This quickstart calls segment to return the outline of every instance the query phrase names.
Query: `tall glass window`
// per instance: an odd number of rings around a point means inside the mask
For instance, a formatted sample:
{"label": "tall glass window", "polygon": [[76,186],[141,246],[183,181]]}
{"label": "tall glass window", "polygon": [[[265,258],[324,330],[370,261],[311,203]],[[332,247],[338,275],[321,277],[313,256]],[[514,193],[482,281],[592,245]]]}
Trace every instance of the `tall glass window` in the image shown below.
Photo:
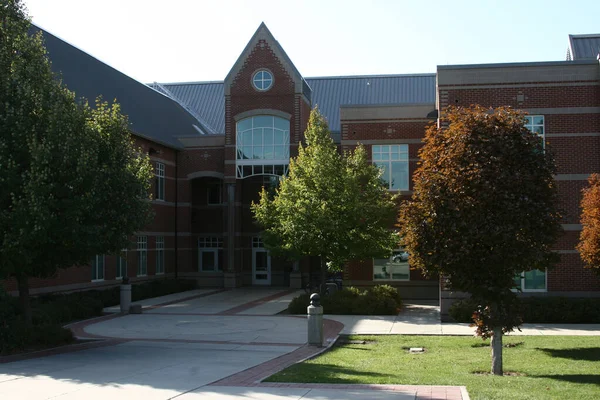
{"label": "tall glass window", "polygon": [[287,167],[289,163],[290,131],[290,124],[288,120],[279,117],[267,115],[260,115],[247,118],[239,121],[236,126],[236,150],[237,178],[243,178],[248,176],[265,174],[282,175],[287,172]]}
{"label": "tall glass window", "polygon": [[147,276],[147,236],[137,236],[137,276]]}
{"label": "tall glass window", "polygon": [[123,249],[117,260],[117,266],[116,279],[120,279],[126,277],[127,277],[127,249]]}
{"label": "tall glass window", "polygon": [[156,269],[155,273],[158,274],[164,274],[164,257],[165,259],[164,250],[164,236],[157,236],[156,239]]}
{"label": "tall glass window", "polygon": [[92,268],[92,275],[91,280],[94,281],[99,281],[104,280],[104,267],[105,263],[104,262],[105,260],[104,255],[96,255],[92,260],[91,264]]}
{"label": "tall glass window", "polygon": [[158,162],[156,162],[155,169],[155,200],[165,200],[165,164]]}
{"label": "tall glass window", "polygon": [[383,170],[382,178],[389,190],[409,190],[409,173],[408,144],[399,144],[397,145],[373,145],[372,148],[373,163]]}

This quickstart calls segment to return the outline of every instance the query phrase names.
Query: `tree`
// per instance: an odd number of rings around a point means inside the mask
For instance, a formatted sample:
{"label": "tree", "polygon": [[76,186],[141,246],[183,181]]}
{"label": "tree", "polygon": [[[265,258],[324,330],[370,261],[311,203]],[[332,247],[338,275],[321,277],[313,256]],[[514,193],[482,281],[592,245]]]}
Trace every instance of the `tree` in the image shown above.
{"label": "tree", "polygon": [[485,339],[492,337],[492,373],[502,375],[502,335],[511,331],[521,323],[517,310],[514,279],[524,271],[551,267],[559,255],[551,251],[551,246],[561,233],[560,216],[556,208],[556,190],[553,175],[555,169],[551,155],[544,150],[542,140],[525,127],[522,113],[503,107],[493,110],[474,106],[470,108],[448,108],[442,116],[442,121],[450,123],[447,128],[432,125],[426,130],[425,144],[420,152],[421,164],[414,176],[414,191],[411,201],[402,205],[400,211],[401,234],[411,257],[411,263],[429,276],[439,274],[448,278],[452,289],[469,293],[479,306],[473,315],[478,334]]}
{"label": "tree", "polygon": [[365,149],[361,145],[353,152],[339,155],[324,118],[316,107],[311,113],[305,134],[306,146],[299,145],[299,156],[290,160],[289,176],[283,177],[273,197],[263,188],[259,202],[251,205],[257,222],[264,228],[263,239],[266,247],[275,254],[297,259],[303,256],[318,256],[321,260],[321,284],[325,280],[327,268],[339,268],[348,260],[387,256],[398,246],[398,235],[391,231],[397,209],[394,199],[383,186],[380,178],[381,172],[377,167],[369,163]]}
{"label": "tree", "polygon": [[14,277],[17,281],[24,314],[27,321],[31,322],[28,281],[30,277],[51,277],[60,269],[88,263],[94,255],[115,253],[126,247],[132,234],[143,227],[150,219],[149,186],[152,173],[148,158],[134,148],[127,121],[116,103],[111,106],[99,100],[93,110],[86,102],[77,102],[73,94],[52,73],[41,35],[28,36],[29,23],[20,0],[10,0],[0,5],[0,149],[0,277]]}
{"label": "tree", "polygon": [[581,209],[582,207],[581,221],[583,228],[580,237],[580,242],[577,247],[581,258],[587,267],[594,270],[600,275],[600,174],[592,174],[588,179],[589,187],[582,190]]}

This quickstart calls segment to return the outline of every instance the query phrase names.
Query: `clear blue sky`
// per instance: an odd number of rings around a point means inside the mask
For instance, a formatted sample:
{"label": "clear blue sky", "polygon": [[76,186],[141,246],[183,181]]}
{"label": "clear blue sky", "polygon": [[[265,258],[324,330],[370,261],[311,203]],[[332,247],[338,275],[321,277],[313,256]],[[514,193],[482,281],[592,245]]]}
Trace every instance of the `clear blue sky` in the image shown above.
{"label": "clear blue sky", "polygon": [[347,0],[343,1],[315,0],[300,1],[280,0],[229,1],[225,0],[24,0],[34,23],[141,82],[165,82],[223,80],[259,24],[264,21],[302,74],[307,77],[340,75],[426,73],[436,72],[436,65],[482,63],[565,60],[569,34],[600,33],[600,1],[514,0],[497,1],[493,0],[466,1],[458,0]]}

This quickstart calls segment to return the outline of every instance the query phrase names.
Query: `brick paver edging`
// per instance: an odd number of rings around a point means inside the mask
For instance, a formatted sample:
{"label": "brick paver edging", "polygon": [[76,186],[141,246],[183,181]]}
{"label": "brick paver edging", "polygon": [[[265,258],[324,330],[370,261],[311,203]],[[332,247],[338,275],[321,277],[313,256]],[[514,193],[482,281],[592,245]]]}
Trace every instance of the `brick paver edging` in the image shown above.
{"label": "brick paver edging", "polygon": [[[416,393],[415,400],[469,400],[470,398],[465,386],[446,386],[424,385],[403,385],[381,384],[326,384],[304,383],[272,383],[267,382],[237,386],[250,387],[290,388],[309,389],[319,389],[348,390],[381,391],[404,392]],[[364,398],[368,398],[367,394]]]}
{"label": "brick paver edging", "polygon": [[297,289],[291,289],[276,293],[272,295],[249,302],[218,313],[215,315],[233,315],[250,309],[266,303],[268,302],[287,295],[293,293],[297,291]]}
{"label": "brick paver edging", "polygon": [[339,332],[343,329],[343,324],[337,321],[324,319],[324,336],[327,347],[321,347],[305,345],[296,350],[242,371],[222,379],[216,381],[210,384],[217,386],[240,386],[253,385],[257,384],[264,379],[294,364],[314,357],[329,349],[335,342],[339,336]]}
{"label": "brick paver edging", "polygon": [[179,299],[169,301],[150,306],[142,307],[144,310],[148,310],[155,309],[174,304],[199,298],[205,297],[216,294],[224,292],[231,289],[222,288],[220,289],[216,289],[212,291]]}

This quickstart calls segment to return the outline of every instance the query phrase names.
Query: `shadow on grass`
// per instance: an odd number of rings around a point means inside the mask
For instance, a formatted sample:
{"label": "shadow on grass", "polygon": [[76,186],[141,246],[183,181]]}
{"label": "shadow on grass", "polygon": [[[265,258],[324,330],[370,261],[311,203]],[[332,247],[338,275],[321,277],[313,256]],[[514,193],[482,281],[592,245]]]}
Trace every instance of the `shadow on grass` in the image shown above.
{"label": "shadow on grass", "polygon": [[269,382],[286,381],[288,375],[294,377],[294,382],[317,383],[321,382],[334,383],[346,383],[351,384],[360,383],[364,383],[367,377],[385,377],[389,375],[375,372],[359,371],[354,369],[331,364],[311,364],[309,370],[311,372],[304,371],[301,365],[297,365],[275,374],[264,381]]}
{"label": "shadow on grass", "polygon": [[588,361],[596,361],[600,360],[600,347],[596,347],[594,348],[583,348],[561,349],[535,348],[541,351],[552,357],[567,358],[567,359]]}
{"label": "shadow on grass", "polygon": [[563,374],[559,374],[555,375],[529,375],[530,378],[534,378],[553,379],[562,381],[566,382],[584,384],[594,384],[600,387],[600,375],[582,374],[569,375]]}

